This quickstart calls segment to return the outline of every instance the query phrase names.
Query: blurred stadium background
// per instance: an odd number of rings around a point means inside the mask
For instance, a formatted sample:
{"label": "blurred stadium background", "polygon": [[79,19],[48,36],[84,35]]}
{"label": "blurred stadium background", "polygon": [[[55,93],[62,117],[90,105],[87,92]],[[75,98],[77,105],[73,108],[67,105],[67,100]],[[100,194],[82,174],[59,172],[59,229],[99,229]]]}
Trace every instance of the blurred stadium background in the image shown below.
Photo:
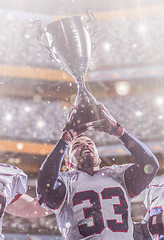
{"label": "blurred stadium background", "polygon": [[[0,31],[0,110],[1,114],[0,123],[0,152],[1,162],[17,166],[22,169],[28,174],[29,180],[28,194],[36,196],[35,191],[36,181],[39,168],[46,155],[51,151],[60,135],[66,120],[67,113],[77,94],[76,83],[61,68],[57,63],[50,60],[47,50],[36,41],[36,33],[33,21],[41,20],[43,28],[49,23],[63,17],[78,15],[86,15],[86,9],[92,8],[98,24],[98,30],[94,38],[95,48],[92,52],[92,56],[88,73],[86,77],[87,88],[98,100],[104,104],[115,118],[133,135],[147,144],[157,157],[160,164],[159,175],[164,173],[164,66],[164,7],[163,0],[114,0],[34,0],[11,0],[0,1],[0,20],[1,24]],[[33,239],[39,240],[61,239],[56,223],[55,215],[35,220],[20,219],[6,214],[4,220],[3,229],[6,235],[6,240]],[[103,134],[93,132],[89,134],[98,146],[99,154],[103,161],[101,166],[132,162],[131,156],[114,137]],[[135,221],[140,221],[145,213],[145,209],[143,204],[144,196],[144,191],[138,198],[132,201],[132,216]],[[61,169],[65,170],[64,164]]]}

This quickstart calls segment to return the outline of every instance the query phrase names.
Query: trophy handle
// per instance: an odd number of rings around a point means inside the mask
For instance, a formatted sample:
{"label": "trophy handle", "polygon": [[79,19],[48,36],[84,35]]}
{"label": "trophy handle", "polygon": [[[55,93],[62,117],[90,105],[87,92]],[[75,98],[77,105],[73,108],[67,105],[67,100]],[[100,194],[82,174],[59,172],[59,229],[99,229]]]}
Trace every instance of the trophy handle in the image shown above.
{"label": "trophy handle", "polygon": [[95,48],[95,44],[93,40],[96,33],[98,29],[98,26],[96,18],[94,17],[93,10],[91,9],[86,9],[86,13],[88,17],[87,21],[84,23],[86,24],[85,27],[88,32],[90,36],[93,48]]}
{"label": "trophy handle", "polygon": [[41,26],[41,21],[39,20],[37,20],[32,23],[35,25],[36,29],[36,37],[40,44],[46,48],[48,50],[50,59],[53,61],[54,61],[54,57],[57,62],[59,62],[60,61],[57,53],[55,51],[54,53],[54,49],[52,52],[52,49],[53,41],[50,47],[47,45],[45,43],[42,39],[43,34],[47,35],[46,34],[46,30],[43,30]]}

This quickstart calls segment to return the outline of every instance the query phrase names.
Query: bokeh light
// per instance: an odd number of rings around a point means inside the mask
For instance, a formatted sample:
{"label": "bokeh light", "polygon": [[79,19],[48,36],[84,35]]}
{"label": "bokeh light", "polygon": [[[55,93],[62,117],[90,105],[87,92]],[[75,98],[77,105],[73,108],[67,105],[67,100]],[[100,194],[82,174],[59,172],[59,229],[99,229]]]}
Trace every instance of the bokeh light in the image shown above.
{"label": "bokeh light", "polygon": [[126,95],[129,94],[130,90],[130,84],[129,83],[124,81],[120,81],[120,82],[115,83],[116,92],[119,94],[117,95],[124,96]]}
{"label": "bokeh light", "polygon": [[16,146],[18,150],[22,150],[24,147],[24,143],[20,143],[20,142],[16,144]]}

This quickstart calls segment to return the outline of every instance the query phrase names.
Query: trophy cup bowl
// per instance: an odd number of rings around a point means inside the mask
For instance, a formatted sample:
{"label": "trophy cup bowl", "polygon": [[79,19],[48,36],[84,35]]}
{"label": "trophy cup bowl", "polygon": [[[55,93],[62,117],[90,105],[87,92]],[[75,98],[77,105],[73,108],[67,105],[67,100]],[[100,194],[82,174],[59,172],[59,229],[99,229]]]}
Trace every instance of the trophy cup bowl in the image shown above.
{"label": "trophy cup bowl", "polygon": [[[88,70],[90,60],[91,52],[91,41],[90,36],[86,28],[86,24],[84,20],[84,17],[80,16],[74,16],[72,17],[64,18],[51,23],[46,26],[44,30],[41,30],[41,27],[37,29],[37,34],[38,38],[42,43],[49,51],[51,59],[56,60],[63,68],[65,72],[66,72],[72,77],[76,80],[85,76]],[[48,46],[45,45],[42,40],[42,35],[45,34],[47,38]]]}
{"label": "trophy cup bowl", "polygon": [[[78,112],[77,115],[76,123],[80,123],[93,122],[102,119],[101,112],[97,100],[93,96],[87,89],[85,85],[85,80],[84,78],[88,70],[91,54],[92,47],[92,43],[90,35],[87,29],[87,24],[85,21],[83,16],[74,16],[72,17],[64,18],[48,24],[42,31],[41,26],[41,22],[37,20],[37,37],[40,42],[48,49],[50,56],[52,60],[56,60],[62,67],[64,71],[74,78],[77,84],[78,92],[74,105],[79,106],[76,108]],[[42,40],[43,33],[45,34],[48,45],[45,44]]]}

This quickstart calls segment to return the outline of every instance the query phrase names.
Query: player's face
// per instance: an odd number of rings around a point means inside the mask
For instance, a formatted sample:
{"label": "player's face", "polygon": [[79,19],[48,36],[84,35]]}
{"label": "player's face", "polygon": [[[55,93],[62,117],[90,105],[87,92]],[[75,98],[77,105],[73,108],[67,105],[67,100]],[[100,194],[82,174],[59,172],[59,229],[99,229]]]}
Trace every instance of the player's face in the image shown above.
{"label": "player's face", "polygon": [[81,137],[79,137],[72,141],[69,152],[69,164],[70,164],[72,168],[80,170],[85,171],[85,169],[92,168],[99,166],[99,165],[101,161],[98,155],[98,153],[96,147],[94,143],[90,138],[83,136]]}

